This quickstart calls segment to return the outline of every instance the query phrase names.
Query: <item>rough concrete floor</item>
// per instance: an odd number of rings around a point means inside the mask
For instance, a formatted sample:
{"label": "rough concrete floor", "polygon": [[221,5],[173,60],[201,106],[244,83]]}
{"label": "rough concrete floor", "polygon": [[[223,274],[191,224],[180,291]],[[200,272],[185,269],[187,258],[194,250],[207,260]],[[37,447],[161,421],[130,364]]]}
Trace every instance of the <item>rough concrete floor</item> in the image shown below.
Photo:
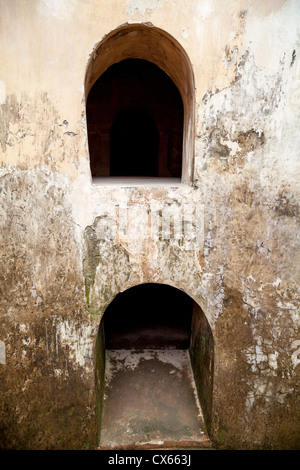
{"label": "rough concrete floor", "polygon": [[104,396],[102,426],[100,445],[99,449],[131,449],[165,447],[163,448],[210,448],[210,442],[204,431],[202,415],[198,402],[188,354],[187,350],[164,349],[139,351],[129,350],[106,350],[106,379]]}

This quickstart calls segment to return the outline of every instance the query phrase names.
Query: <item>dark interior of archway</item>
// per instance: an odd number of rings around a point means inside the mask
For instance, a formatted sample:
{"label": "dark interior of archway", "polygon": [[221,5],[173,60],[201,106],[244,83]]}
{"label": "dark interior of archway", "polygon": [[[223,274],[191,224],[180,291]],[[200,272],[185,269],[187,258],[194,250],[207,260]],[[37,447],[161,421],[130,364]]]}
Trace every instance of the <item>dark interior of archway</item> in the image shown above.
{"label": "dark interior of archway", "polygon": [[193,300],[185,293],[171,286],[150,283],[136,286],[129,289],[122,293],[118,294],[105,311],[104,317],[105,349],[161,349],[165,348],[188,349],[190,345],[191,325],[193,310]]}
{"label": "dark interior of archway", "polygon": [[109,67],[98,79],[93,86],[88,95],[86,108],[91,171],[93,177],[110,176],[126,176],[171,177],[180,178],[182,167],[183,117],[183,105],[180,93],[175,85],[168,75],[156,65],[148,61],[140,59],[127,59]]}
{"label": "dark interior of archway", "polygon": [[155,177],[158,173],[158,156],[159,140],[158,131],[154,121],[145,111],[138,109],[130,109],[120,113],[116,118],[112,126],[110,136],[110,176],[144,176]]}

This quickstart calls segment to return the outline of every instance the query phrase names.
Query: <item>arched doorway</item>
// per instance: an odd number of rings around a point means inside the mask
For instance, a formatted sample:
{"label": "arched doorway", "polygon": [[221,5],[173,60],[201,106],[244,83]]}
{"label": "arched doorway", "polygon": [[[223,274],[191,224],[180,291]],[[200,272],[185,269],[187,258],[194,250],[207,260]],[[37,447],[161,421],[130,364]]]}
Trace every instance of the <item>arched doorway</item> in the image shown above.
{"label": "arched doorway", "polygon": [[184,183],[191,183],[193,170],[194,114],[194,80],[192,68],[189,58],[180,44],[166,32],[150,25],[133,24],[120,27],[105,37],[93,52],[87,68],[85,84],[86,109],[91,172],[94,179],[111,175],[110,154],[110,137],[111,127],[118,114],[131,108],[141,109],[149,114],[157,127],[159,135],[158,162],[156,169],[156,177],[177,178]]}
{"label": "arched doorway", "polygon": [[150,283],[133,287],[117,295],[105,311],[99,328],[96,372],[99,413],[100,448],[142,448],[150,442],[165,445],[181,446],[186,445],[209,446],[208,432],[210,427],[213,377],[213,341],[211,329],[203,312],[193,299],[180,290],[168,285]]}

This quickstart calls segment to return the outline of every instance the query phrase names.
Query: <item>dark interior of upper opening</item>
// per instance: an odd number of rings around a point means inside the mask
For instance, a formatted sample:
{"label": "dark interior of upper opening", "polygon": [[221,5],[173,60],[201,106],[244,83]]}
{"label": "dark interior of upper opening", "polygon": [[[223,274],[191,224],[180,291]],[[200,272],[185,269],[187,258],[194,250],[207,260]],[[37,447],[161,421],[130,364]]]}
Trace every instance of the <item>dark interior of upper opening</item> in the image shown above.
{"label": "dark interior of upper opening", "polygon": [[158,166],[158,160],[159,138],[158,131],[154,121],[145,111],[138,109],[130,109],[120,113],[115,120],[112,126],[110,136],[110,176],[157,176]]}
{"label": "dark interior of upper opening", "polygon": [[91,170],[93,177],[109,176],[124,176],[173,177],[180,178],[182,169],[183,109],[182,99],[178,90],[168,75],[153,63],[140,59],[127,59],[111,66],[100,76],[91,89],[87,99],[87,116],[88,136]]}
{"label": "dark interior of upper opening", "polygon": [[136,286],[129,289],[122,293],[118,294],[106,310],[104,316],[105,345],[106,349],[160,349],[165,348],[188,349],[190,345],[191,324],[193,307],[193,300],[185,293],[171,286],[150,283]]}

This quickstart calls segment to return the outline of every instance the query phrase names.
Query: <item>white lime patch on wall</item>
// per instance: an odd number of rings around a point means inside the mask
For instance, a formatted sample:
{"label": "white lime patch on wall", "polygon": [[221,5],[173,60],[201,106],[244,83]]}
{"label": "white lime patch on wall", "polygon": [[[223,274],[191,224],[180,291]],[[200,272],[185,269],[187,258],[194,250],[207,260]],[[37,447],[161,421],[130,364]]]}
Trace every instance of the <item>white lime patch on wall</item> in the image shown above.
{"label": "white lime patch on wall", "polygon": [[77,4],[77,0],[40,0],[38,7],[39,13],[50,13],[54,17],[59,20],[66,20],[71,19],[74,11]]}
{"label": "white lime patch on wall", "polygon": [[0,344],[0,364],[6,364],[6,349],[5,344],[1,339]]}
{"label": "white lime patch on wall", "polygon": [[169,0],[127,0],[127,6],[126,13],[130,15],[138,14],[143,15],[151,13],[154,9],[160,10],[162,3],[164,3],[168,1]]}
{"label": "white lime patch on wall", "polygon": [[6,86],[4,81],[0,80],[0,105],[5,104],[6,102]]}
{"label": "white lime patch on wall", "polygon": [[42,303],[42,299],[41,297],[37,295],[37,292],[35,286],[32,286],[31,290],[31,294],[34,299],[36,299],[36,301],[35,305],[37,306]]}
{"label": "white lime patch on wall", "polygon": [[291,357],[292,361],[292,362],[295,368],[300,362],[300,340],[297,340],[292,343],[291,348],[293,349],[297,348],[296,349],[293,353]]}
{"label": "white lime patch on wall", "polygon": [[57,328],[57,344],[61,343],[60,344],[64,346],[68,346],[70,353],[70,358],[78,365],[82,367],[89,369],[91,364],[91,360],[93,356],[94,338],[94,330],[92,325],[82,325],[80,329],[75,325],[68,321],[66,321],[59,324]]}

